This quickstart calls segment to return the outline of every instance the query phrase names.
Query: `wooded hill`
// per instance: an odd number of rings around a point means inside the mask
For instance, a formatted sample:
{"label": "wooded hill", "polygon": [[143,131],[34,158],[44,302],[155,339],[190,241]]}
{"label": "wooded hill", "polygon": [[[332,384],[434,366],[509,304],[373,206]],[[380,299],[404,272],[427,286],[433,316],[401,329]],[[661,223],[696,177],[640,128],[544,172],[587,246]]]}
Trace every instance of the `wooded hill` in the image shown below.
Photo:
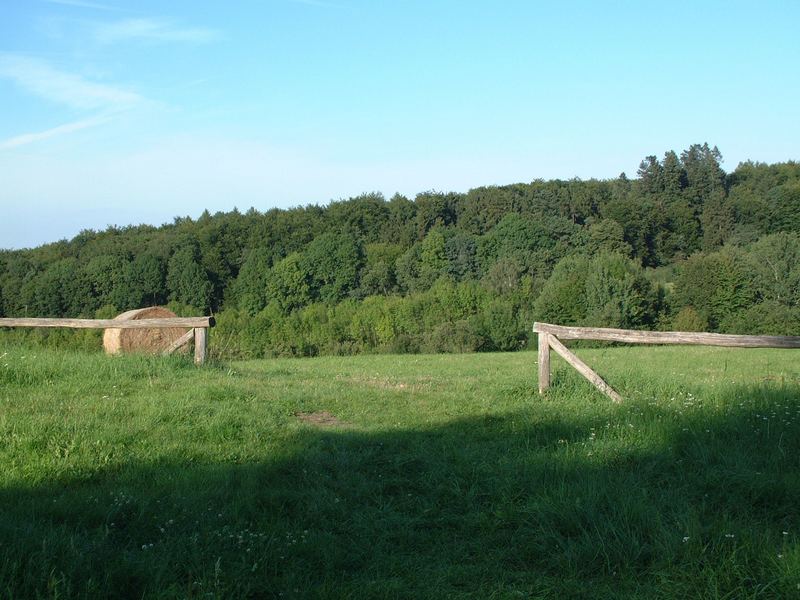
{"label": "wooded hill", "polygon": [[[511,350],[529,345],[533,320],[597,326],[781,334],[800,333],[800,163],[742,163],[729,175],[722,169],[719,150],[698,143],[679,155],[672,151],[643,159],[635,179],[546,181],[473,189],[466,193],[422,192],[413,199],[368,194],[322,206],[208,214],[157,227],[143,225],[82,232],[73,239],[26,250],[0,252],[0,316],[107,317],[131,308],[168,303],[180,314],[216,313],[218,324],[216,347],[225,354],[238,356],[307,355],[322,353]],[[23,335],[56,336],[55,331]]]}

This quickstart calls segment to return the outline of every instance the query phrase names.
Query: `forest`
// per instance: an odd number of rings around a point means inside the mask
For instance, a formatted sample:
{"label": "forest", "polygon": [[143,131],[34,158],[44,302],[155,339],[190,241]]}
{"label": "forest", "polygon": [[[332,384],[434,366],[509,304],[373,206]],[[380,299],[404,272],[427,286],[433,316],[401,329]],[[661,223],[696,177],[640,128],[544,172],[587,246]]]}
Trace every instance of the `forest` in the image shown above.
{"label": "forest", "polygon": [[[328,204],[279,209],[204,213],[198,218],[180,217],[160,227],[143,225],[81,231],[76,237],[30,249],[0,251],[0,316],[108,318],[130,308],[163,304],[184,315],[216,314],[218,326],[214,333],[215,352],[231,357],[304,356],[323,354],[507,351],[530,347],[534,320],[557,323],[647,329],[797,335],[800,331],[800,163],[741,163],[730,174],[723,171],[721,152],[705,143],[643,159],[634,179],[623,174],[612,180],[536,180],[530,183],[476,188],[464,193],[422,192],[413,199],[370,193]],[[89,334],[56,331],[4,333],[56,341],[90,339]]]}

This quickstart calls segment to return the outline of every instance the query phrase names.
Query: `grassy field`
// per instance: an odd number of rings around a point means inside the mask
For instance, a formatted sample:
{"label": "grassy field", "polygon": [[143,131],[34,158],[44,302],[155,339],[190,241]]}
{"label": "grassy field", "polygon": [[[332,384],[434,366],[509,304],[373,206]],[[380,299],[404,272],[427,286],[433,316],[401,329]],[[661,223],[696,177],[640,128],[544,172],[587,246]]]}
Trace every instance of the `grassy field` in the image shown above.
{"label": "grassy field", "polygon": [[544,400],[537,395],[534,353],[293,359],[212,364],[199,370],[183,359],[118,358],[0,344],[0,597],[264,598],[800,598],[800,355],[797,351],[625,347],[579,351],[627,400],[615,406],[554,357],[554,387]]}

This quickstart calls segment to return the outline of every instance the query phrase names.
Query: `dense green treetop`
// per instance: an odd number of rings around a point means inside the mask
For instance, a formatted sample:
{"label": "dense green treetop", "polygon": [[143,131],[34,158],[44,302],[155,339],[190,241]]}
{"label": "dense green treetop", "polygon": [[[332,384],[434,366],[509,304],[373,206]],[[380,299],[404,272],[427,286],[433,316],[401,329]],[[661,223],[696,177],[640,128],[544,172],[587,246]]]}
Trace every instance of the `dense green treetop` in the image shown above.
{"label": "dense green treetop", "polygon": [[[495,349],[519,347],[532,319],[631,327],[703,327],[720,331],[800,331],[800,163],[768,164],[746,162],[726,175],[718,148],[698,143],[680,153],[647,156],[632,180],[623,174],[615,180],[556,180],[477,188],[464,193],[421,192],[414,200],[398,195],[387,200],[375,192],[321,206],[204,214],[196,219],[181,217],[161,227],[143,225],[82,232],[75,237],[32,249],[0,252],[0,316],[91,316],[170,301],[187,311],[263,315],[274,336],[300,319],[316,319],[338,340],[337,352],[359,331],[358,344],[395,344],[395,350],[425,335],[423,347],[440,348],[451,335],[454,348]],[[440,299],[447,289],[475,300],[460,304]],[[439,311],[432,321],[428,311]]]}

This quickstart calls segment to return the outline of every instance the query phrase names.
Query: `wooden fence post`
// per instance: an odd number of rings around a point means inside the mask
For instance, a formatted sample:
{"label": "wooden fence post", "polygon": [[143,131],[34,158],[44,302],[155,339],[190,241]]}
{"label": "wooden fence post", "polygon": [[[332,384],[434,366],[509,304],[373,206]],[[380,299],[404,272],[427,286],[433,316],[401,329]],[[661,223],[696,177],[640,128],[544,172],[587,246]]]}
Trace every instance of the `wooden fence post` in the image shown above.
{"label": "wooden fence post", "polygon": [[205,362],[207,349],[207,345],[208,329],[204,327],[194,328],[194,361],[196,365],[201,365]]}
{"label": "wooden fence post", "polygon": [[602,392],[610,398],[616,403],[621,403],[623,398],[594,371],[560,342],[556,336],[548,334],[548,341],[553,350],[555,351],[584,377]]}
{"label": "wooden fence post", "polygon": [[550,385],[550,334],[546,333],[538,333],[538,377],[539,393],[543,394],[549,389]]}

